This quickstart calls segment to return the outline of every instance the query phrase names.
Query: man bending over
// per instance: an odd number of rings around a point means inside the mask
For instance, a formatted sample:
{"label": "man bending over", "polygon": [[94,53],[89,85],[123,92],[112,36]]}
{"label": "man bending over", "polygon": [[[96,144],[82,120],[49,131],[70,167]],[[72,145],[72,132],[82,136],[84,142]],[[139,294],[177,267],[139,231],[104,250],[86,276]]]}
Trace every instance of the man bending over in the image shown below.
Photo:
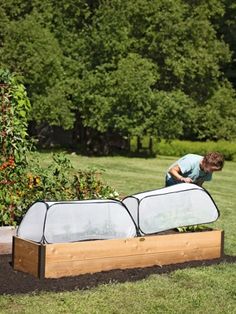
{"label": "man bending over", "polygon": [[216,152],[210,152],[203,156],[198,155],[194,154],[188,154],[184,156],[171,165],[167,172],[166,176],[165,185],[169,186],[180,183],[192,183],[196,184],[200,186],[206,181],[210,181],[212,178],[212,174],[214,171],[218,171],[222,170],[224,163],[224,158],[223,154]]}

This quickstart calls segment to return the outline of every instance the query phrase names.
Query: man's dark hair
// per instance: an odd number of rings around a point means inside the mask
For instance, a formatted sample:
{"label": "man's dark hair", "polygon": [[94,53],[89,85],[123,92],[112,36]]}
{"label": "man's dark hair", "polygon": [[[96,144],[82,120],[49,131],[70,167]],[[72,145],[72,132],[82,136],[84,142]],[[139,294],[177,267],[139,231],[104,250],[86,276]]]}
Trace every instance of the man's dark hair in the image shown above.
{"label": "man's dark hair", "polygon": [[222,169],[224,165],[224,155],[222,153],[216,152],[210,152],[208,153],[204,156],[204,160],[203,158],[205,164],[209,164],[210,165],[215,166],[220,169]]}

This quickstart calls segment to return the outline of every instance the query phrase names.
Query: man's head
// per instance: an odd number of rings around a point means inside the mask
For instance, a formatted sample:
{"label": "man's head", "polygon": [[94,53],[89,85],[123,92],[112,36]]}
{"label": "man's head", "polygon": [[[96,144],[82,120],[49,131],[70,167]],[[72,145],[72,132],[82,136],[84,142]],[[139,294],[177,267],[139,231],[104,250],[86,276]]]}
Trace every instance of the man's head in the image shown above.
{"label": "man's head", "polygon": [[211,172],[218,171],[222,170],[222,169],[224,165],[224,155],[220,153],[216,152],[211,152],[209,153],[208,153],[204,156],[202,161],[201,164],[201,169],[205,172]]}

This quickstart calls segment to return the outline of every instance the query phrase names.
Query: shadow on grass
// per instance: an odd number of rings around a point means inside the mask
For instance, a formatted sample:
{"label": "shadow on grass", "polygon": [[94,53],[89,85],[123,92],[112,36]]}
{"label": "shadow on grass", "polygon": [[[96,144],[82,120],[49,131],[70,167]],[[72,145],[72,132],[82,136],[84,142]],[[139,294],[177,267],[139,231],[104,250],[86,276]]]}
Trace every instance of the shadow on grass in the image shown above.
{"label": "shadow on grass", "polygon": [[117,157],[122,156],[120,157],[137,158],[146,158],[144,159],[151,158],[155,158],[157,157],[157,153],[153,152],[151,152],[148,150],[143,149],[138,152],[136,151],[116,150],[110,151],[109,153],[97,152],[89,152],[85,150],[79,150],[68,148],[51,148],[49,149],[37,149],[37,153],[38,152],[42,154],[47,153],[59,153],[76,154],[87,157]]}
{"label": "shadow on grass", "polygon": [[78,276],[55,279],[42,279],[44,280],[37,279],[30,275],[20,272],[14,271],[11,266],[11,255],[2,255],[0,258],[0,294],[9,294],[38,293],[44,291],[59,292],[66,291],[83,290],[92,288],[102,284],[115,283],[133,282],[144,279],[151,275],[156,274],[162,275],[163,274],[167,274],[180,269],[184,269],[196,267],[203,267],[228,263],[236,263],[236,256],[232,256],[226,255],[218,259],[199,261],[195,261],[178,264],[169,265],[161,267],[159,266],[121,270],[114,270],[92,274],[87,274]]}

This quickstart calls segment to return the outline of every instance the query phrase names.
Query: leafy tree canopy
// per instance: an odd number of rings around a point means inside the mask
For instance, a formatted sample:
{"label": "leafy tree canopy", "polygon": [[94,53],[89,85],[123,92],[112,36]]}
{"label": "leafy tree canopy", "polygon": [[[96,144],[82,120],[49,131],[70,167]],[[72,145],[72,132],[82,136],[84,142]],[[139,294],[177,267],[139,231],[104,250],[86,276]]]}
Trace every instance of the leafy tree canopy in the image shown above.
{"label": "leafy tree canopy", "polygon": [[193,139],[207,139],[232,138],[236,136],[235,128],[232,122],[235,118],[236,99],[234,91],[226,76],[231,59],[235,55],[234,32],[226,34],[230,27],[235,28],[235,21],[230,11],[235,9],[233,0],[199,0],[195,1],[185,0],[126,0],[102,0],[98,1],[66,0],[59,1],[51,0],[40,1],[34,0],[27,4],[22,0],[3,0],[0,5],[0,38],[2,42],[0,49],[1,65],[22,75],[32,104],[31,119],[38,122],[45,121],[52,125],[58,125],[64,128],[72,128],[78,117],[84,127],[88,127],[103,133],[110,131],[126,136],[149,134],[167,138],[185,137]]}

